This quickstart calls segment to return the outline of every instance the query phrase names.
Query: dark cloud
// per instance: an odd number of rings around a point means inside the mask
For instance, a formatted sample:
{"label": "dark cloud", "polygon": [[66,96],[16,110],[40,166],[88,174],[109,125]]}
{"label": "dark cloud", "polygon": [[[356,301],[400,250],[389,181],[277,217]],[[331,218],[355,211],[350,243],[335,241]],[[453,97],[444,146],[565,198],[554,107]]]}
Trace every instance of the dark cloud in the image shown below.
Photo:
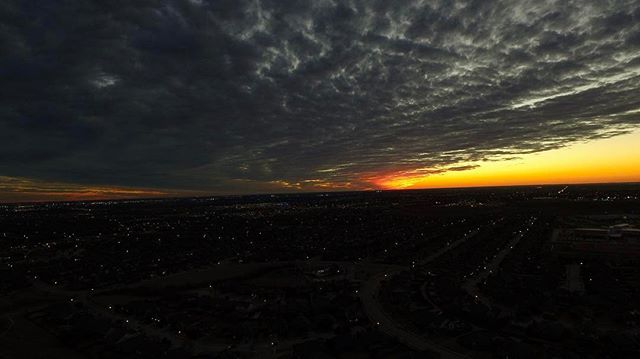
{"label": "dark cloud", "polygon": [[467,162],[503,158],[561,147],[574,141],[611,136],[638,127],[640,102],[640,1],[374,1],[242,0],[128,1],[10,0],[0,3],[0,175],[77,183],[248,192],[279,187],[303,188],[330,183],[356,188],[369,185],[361,181],[370,173],[395,170],[437,173],[443,169],[464,170]]}

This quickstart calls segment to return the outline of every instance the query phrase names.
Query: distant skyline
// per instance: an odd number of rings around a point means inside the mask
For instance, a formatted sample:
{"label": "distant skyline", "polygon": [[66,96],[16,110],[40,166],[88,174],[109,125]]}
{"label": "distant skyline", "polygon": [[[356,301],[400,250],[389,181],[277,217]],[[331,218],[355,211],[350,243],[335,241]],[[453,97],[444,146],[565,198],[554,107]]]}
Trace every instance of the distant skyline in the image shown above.
{"label": "distant skyline", "polygon": [[400,189],[567,183],[640,182],[640,1],[485,1],[351,0],[347,1],[269,0],[164,0],[140,2],[116,1],[7,1],[0,3],[0,42],[5,53],[0,58],[0,202],[6,202],[379,189]]}

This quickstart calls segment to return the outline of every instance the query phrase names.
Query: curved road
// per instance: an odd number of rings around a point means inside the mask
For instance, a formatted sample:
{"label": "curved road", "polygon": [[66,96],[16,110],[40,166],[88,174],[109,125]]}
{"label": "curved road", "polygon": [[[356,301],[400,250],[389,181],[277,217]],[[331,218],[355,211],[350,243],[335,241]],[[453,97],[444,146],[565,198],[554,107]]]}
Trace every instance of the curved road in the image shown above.
{"label": "curved road", "polygon": [[[372,277],[364,282],[359,293],[365,312],[371,321],[378,326],[381,331],[390,336],[405,344],[411,348],[420,351],[430,351],[438,353],[442,358],[449,359],[469,358],[466,355],[456,352],[430,340],[405,328],[386,313],[383,309],[378,299],[378,294],[382,281],[395,275],[403,271],[399,269],[397,270],[384,272]],[[419,262],[420,265],[427,264],[456,247],[468,239],[476,235],[480,230],[476,230],[466,235],[462,238],[449,244],[443,248]]]}

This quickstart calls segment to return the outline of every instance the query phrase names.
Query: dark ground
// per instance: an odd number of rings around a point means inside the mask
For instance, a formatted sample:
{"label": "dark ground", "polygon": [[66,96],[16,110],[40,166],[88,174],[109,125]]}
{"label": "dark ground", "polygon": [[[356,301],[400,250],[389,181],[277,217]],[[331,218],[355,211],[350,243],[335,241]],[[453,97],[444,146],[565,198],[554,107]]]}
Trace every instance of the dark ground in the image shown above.
{"label": "dark ground", "polygon": [[0,215],[0,358],[531,358],[640,358],[640,238],[625,237],[615,242],[615,253],[556,245],[552,235],[579,227],[607,228],[625,223],[630,228],[640,228],[640,184],[525,187],[275,195],[179,199],[1,205]]}

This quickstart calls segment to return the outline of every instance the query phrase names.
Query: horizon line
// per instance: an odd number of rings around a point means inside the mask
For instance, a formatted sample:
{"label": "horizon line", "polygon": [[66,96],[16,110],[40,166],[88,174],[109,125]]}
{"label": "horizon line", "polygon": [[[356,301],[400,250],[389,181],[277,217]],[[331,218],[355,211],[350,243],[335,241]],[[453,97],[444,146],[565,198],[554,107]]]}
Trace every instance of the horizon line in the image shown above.
{"label": "horizon line", "polygon": [[237,197],[260,196],[308,195],[317,194],[344,193],[373,192],[399,192],[422,191],[473,189],[506,188],[531,187],[558,186],[587,186],[610,185],[632,185],[636,184],[640,185],[640,180],[636,181],[602,182],[549,183],[500,185],[453,186],[449,187],[439,187],[384,189],[358,189],[342,190],[318,191],[301,191],[279,192],[261,192],[241,194],[212,194],[189,196],[166,196],[144,197],[116,198],[89,199],[57,200],[41,200],[10,202],[4,202],[0,198],[0,206],[40,205],[51,204],[95,203],[100,202],[156,201],[167,200],[194,199],[203,199],[215,197]]}

